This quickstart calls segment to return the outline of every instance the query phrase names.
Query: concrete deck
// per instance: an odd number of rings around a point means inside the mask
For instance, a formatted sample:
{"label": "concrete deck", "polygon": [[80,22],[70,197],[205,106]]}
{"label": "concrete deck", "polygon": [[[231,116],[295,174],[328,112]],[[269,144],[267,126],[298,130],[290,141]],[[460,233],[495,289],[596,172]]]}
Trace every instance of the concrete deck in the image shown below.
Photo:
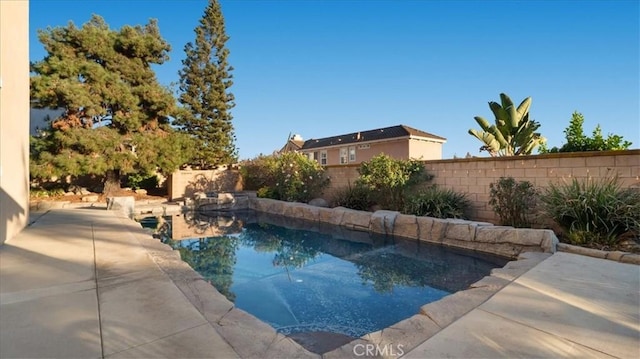
{"label": "concrete deck", "polygon": [[[52,210],[41,216],[18,236],[0,247],[0,358],[274,358],[320,358],[251,316],[239,310],[175,258],[175,254],[147,234],[134,222],[113,212],[95,209]],[[564,253],[556,253],[505,287],[488,300],[410,351],[398,351],[401,340],[396,345],[394,352],[407,358],[470,357],[603,357],[640,358],[640,266]],[[350,357],[362,357],[360,349]]]}

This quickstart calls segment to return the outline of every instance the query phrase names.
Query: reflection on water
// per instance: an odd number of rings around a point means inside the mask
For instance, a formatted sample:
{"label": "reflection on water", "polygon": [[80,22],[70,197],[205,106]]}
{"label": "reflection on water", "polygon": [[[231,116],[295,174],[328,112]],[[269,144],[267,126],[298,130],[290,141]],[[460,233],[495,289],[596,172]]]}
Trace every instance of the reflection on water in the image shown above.
{"label": "reflection on water", "polygon": [[301,221],[253,212],[193,214],[162,219],[155,224],[164,240],[180,252],[184,261],[188,263],[238,307],[249,312],[286,334],[290,333],[319,330],[344,334],[357,337],[386,327],[417,313],[421,306],[451,293],[464,289],[490,272],[492,268],[504,266],[506,259],[453,250],[416,241],[403,240],[351,231],[339,227]]}

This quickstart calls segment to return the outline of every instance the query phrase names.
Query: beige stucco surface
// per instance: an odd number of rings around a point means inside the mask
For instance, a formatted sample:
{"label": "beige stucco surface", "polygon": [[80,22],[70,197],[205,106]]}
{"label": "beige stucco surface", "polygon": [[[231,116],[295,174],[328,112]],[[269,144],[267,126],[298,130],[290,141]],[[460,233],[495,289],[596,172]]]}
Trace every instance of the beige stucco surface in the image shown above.
{"label": "beige stucco surface", "polygon": [[[415,138],[404,137],[380,141],[364,142],[352,143],[339,146],[324,147],[307,150],[303,150],[302,153],[309,154],[316,153],[316,157],[320,162],[320,153],[326,150],[327,156],[327,166],[357,164],[368,161],[375,156],[383,153],[393,158],[400,159],[407,159],[411,158],[427,160],[442,159],[442,143]],[[340,148],[354,148],[356,152],[355,162],[348,159],[347,163],[340,163]]]}
{"label": "beige stucco surface", "polygon": [[28,25],[29,1],[0,1],[0,244],[13,237],[26,225],[28,216],[28,202],[29,178],[28,174],[29,152],[29,55],[28,48],[29,40]]}

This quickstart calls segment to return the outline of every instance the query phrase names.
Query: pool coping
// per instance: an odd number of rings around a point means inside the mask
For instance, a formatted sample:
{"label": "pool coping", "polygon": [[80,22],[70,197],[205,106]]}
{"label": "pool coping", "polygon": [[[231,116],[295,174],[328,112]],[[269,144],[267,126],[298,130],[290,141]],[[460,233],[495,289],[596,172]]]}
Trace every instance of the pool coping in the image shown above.
{"label": "pool coping", "polygon": [[[521,245],[517,257],[501,268],[494,268],[489,275],[470,285],[469,289],[459,291],[434,302],[423,305],[418,313],[381,330],[369,333],[337,348],[320,355],[309,351],[296,342],[250,314],[237,308],[200,275],[181,259],[178,251],[154,238],[147,232],[142,231],[137,237],[161,270],[167,274],[198,311],[210,322],[242,358],[258,357],[333,358],[360,357],[355,350],[365,345],[385,346],[402,344],[405,354],[489,299],[503,288],[550,256],[551,252],[543,253],[543,246]],[[390,230],[389,223],[392,214],[396,219],[399,214],[386,211],[356,213],[352,220],[355,211],[342,208],[332,209],[323,209],[302,204],[276,201],[282,203],[283,213],[264,212],[297,219],[306,219],[302,217],[285,216],[284,207],[290,213],[296,213],[300,207],[306,208],[303,213],[332,211],[332,215],[324,218],[340,219],[340,227],[350,230],[364,230],[363,219],[368,213],[370,225],[373,217],[378,220],[379,228],[385,229],[385,234],[433,243],[422,239],[399,235],[407,230]],[[476,233],[479,227],[486,227],[491,224],[467,221],[451,220],[445,223],[454,230],[439,229],[443,239],[450,239],[447,234],[459,232],[461,227],[469,233],[471,229]],[[389,352],[381,357],[397,357],[400,353]],[[259,212],[255,205],[265,199],[257,199],[251,207]],[[402,221],[412,223],[410,218],[400,217]],[[532,246],[535,252],[523,251]],[[540,242],[532,242],[542,244],[544,238],[540,236]],[[416,231],[420,227],[416,218]],[[272,206],[274,200],[266,200]],[[448,244],[452,247],[466,247]]]}

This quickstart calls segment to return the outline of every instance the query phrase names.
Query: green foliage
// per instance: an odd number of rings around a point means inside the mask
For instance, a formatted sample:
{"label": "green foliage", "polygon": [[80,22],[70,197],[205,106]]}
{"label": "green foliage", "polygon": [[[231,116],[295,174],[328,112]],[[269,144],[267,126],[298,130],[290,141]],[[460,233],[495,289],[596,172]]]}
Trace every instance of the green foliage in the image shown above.
{"label": "green foliage", "polygon": [[32,188],[29,194],[31,199],[32,198],[42,198],[57,197],[61,196],[65,194],[64,190],[60,188],[55,188],[47,190],[48,189],[36,188]]}
{"label": "green foliage", "polygon": [[479,116],[474,117],[476,121],[481,127],[482,131],[471,129],[467,132],[485,144],[480,149],[480,151],[487,151],[492,157],[501,156],[528,155],[538,146],[545,143],[546,139],[537,132],[534,132],[541,126],[538,122],[529,119],[529,110],[531,102],[531,97],[528,97],[516,108],[511,99],[505,93],[500,93],[501,104],[494,102],[489,102],[489,106],[495,117],[495,125],[490,125],[488,121]]}
{"label": "green foliage", "polygon": [[490,196],[489,205],[491,205],[494,211],[501,218],[501,224],[516,227],[530,227],[531,223],[531,219],[530,215],[534,210],[536,203],[538,193],[532,184],[528,181],[517,181],[511,177],[501,177],[497,183],[490,183]]}
{"label": "green foliage", "polygon": [[616,244],[619,240],[621,235],[629,231],[638,234],[640,229],[640,190],[632,188],[622,188],[617,177],[598,180],[581,180],[573,179],[570,183],[556,184],[551,183],[549,187],[541,197],[545,212],[567,232],[567,237],[571,243],[606,246]]}
{"label": "green foliage", "polygon": [[400,160],[394,159],[382,153],[372,158],[370,161],[362,162],[358,170],[360,176],[356,182],[356,186],[360,186],[369,190],[372,195],[371,199],[376,203],[381,205],[383,208],[393,210],[401,210],[404,206],[404,201],[405,195],[411,191],[415,186],[424,182],[431,180],[433,176],[428,175],[425,170],[422,162],[415,160]]}
{"label": "green foliage", "polygon": [[141,189],[152,190],[158,187],[158,183],[159,184],[157,175],[153,174],[148,175],[140,173],[134,173],[126,176],[126,183],[127,187],[134,189]]}
{"label": "green foliage", "polygon": [[31,102],[38,108],[59,108],[64,110],[61,116],[53,120],[41,135],[32,140],[31,153],[31,173],[34,178],[69,175],[89,175],[108,176],[119,188],[119,175],[140,172],[148,173],[158,169],[165,173],[173,171],[186,160],[183,156],[190,147],[188,138],[174,134],[169,119],[176,112],[175,100],[169,90],[159,84],[151,65],[159,65],[168,59],[169,44],[161,37],[156,21],[152,20],[145,26],[124,26],[118,31],[110,29],[101,17],[95,15],[79,29],[72,22],[65,27],[49,28],[38,32],[39,38],[48,54],[43,60],[31,63]]}
{"label": "green foliage", "polygon": [[236,262],[236,252],[239,245],[238,240],[235,236],[220,236],[214,237],[200,238],[196,241],[173,242],[173,247],[179,251],[182,259],[214,286],[222,294],[231,301],[235,301],[235,294],[230,290],[233,283],[234,266]]}
{"label": "green foliage", "polygon": [[316,161],[309,159],[306,155],[296,152],[289,152],[278,155],[268,156],[261,156],[257,158],[243,163],[241,167],[241,172],[246,189],[253,189],[258,190],[258,195],[275,199],[287,201],[306,202],[321,195],[323,190],[328,186],[329,182],[324,173],[324,169]]}
{"label": "green foliage", "polygon": [[358,185],[351,186],[351,183],[347,186],[336,190],[333,196],[332,205],[336,207],[340,206],[352,209],[365,211],[369,211],[375,203],[372,199],[372,194],[370,190],[364,186]]}
{"label": "green foliage", "polygon": [[194,30],[196,35],[195,43],[189,42],[185,47],[186,58],[182,62],[183,67],[180,73],[180,95],[179,100],[183,108],[176,122],[182,130],[195,140],[195,150],[188,163],[201,168],[209,168],[221,164],[234,163],[237,159],[237,151],[234,143],[235,139],[230,109],[234,107],[234,96],[228,90],[232,86],[231,73],[232,69],[227,60],[229,52],[225,44],[229,38],[226,34],[224,20],[218,0],[210,0],[198,25]]}
{"label": "green foliage", "polygon": [[245,225],[243,233],[239,237],[240,243],[246,246],[252,246],[256,251],[264,253],[274,253],[272,263],[274,267],[282,267],[286,269],[302,268],[317,257],[321,255],[321,245],[331,239],[330,236],[320,235],[311,239],[308,232],[279,227],[265,223]]}
{"label": "green foliage", "polygon": [[241,165],[240,170],[243,182],[243,188],[246,190],[258,190],[272,186],[277,182],[275,176],[277,165],[277,157],[273,155],[265,156],[267,155],[260,155],[252,159],[243,161]]}
{"label": "green foliage", "polygon": [[583,127],[584,117],[580,112],[573,112],[569,125],[564,131],[566,143],[559,148],[555,147],[548,149],[542,146],[539,153],[575,152],[592,151],[623,150],[628,149],[632,144],[631,142],[624,140],[623,136],[608,134],[606,138],[603,137],[601,128],[599,123],[594,130],[591,137],[587,137],[584,133]]}
{"label": "green foliage", "polygon": [[420,216],[425,216],[437,218],[466,218],[465,213],[470,208],[470,201],[467,199],[466,194],[458,193],[451,189],[443,189],[434,185],[428,187],[409,197],[405,206],[404,213]]}

